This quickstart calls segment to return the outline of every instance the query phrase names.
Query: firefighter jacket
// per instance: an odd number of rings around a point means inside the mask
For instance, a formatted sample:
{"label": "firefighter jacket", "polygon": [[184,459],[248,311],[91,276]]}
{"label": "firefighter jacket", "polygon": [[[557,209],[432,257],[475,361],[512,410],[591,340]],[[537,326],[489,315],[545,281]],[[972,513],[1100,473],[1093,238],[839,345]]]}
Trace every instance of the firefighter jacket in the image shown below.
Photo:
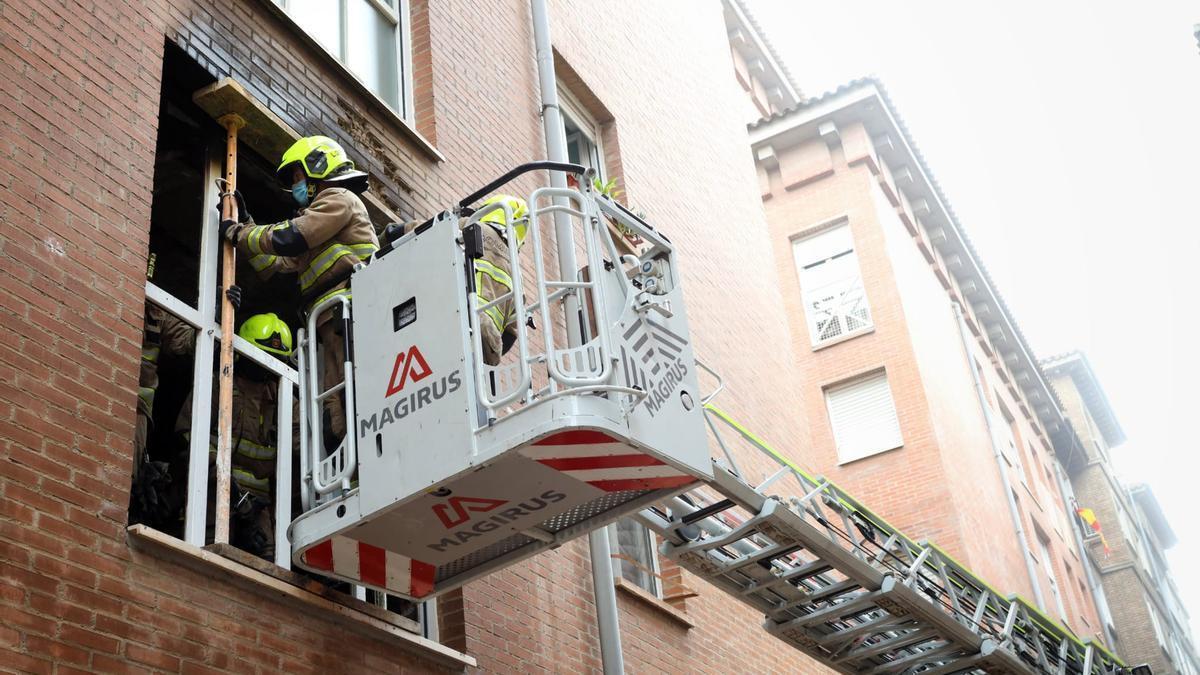
{"label": "firefighter jacket", "polygon": [[[494,227],[482,226],[484,248],[482,257],[474,261],[475,283],[478,306],[482,307],[511,292],[513,285],[509,255],[509,245]],[[517,320],[514,301],[511,297],[485,310],[482,317],[477,317],[480,325],[482,348],[485,364],[498,365],[501,356],[516,338]]]}
{"label": "firefighter jacket", "polygon": [[[232,476],[240,488],[266,500],[270,500],[275,474],[275,460],[277,452],[277,380],[270,378],[260,381],[238,375],[235,367],[232,410]],[[192,400],[189,396],[179,414],[175,430],[190,440]],[[215,456],[217,439],[215,431],[210,435],[210,453]],[[217,394],[214,390],[213,403],[215,411]],[[217,418],[214,413],[213,424],[215,428]],[[293,434],[293,445],[298,438]]]}
{"label": "firefighter jacket", "polygon": [[158,371],[159,358],[163,352],[174,355],[182,355],[192,353],[195,345],[195,330],[183,321],[154,304],[147,303],[145,309],[145,322],[139,378],[139,390],[138,413],[149,421],[153,420],[153,401],[159,384]]}
{"label": "firefighter jacket", "polygon": [[276,272],[297,272],[301,294],[309,307],[337,292],[349,293],[346,281],[335,281],[352,270],[358,262],[368,259],[380,246],[363,201],[355,193],[343,188],[327,188],[319,192],[311,204],[292,219],[277,224],[259,225],[252,223],[240,228],[237,234],[237,248],[261,276]]}

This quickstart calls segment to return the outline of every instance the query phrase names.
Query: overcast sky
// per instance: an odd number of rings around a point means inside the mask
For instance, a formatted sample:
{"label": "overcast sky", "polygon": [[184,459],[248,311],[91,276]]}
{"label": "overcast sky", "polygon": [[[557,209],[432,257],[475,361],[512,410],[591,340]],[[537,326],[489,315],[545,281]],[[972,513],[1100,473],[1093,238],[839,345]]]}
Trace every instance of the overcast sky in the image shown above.
{"label": "overcast sky", "polygon": [[[1129,439],[1112,454],[1125,483],[1149,482],[1181,542],[1167,556],[1190,612],[1200,618],[1200,527],[1197,522],[1200,476],[1197,421],[1200,417],[1200,203],[1200,50],[1192,33],[1200,15],[1196,0],[1004,2],[910,0],[903,2],[747,0],[808,97],[869,73],[880,77],[1039,358],[1073,350],[1086,352]],[[1107,532],[1119,532],[1118,523],[1102,523]]]}

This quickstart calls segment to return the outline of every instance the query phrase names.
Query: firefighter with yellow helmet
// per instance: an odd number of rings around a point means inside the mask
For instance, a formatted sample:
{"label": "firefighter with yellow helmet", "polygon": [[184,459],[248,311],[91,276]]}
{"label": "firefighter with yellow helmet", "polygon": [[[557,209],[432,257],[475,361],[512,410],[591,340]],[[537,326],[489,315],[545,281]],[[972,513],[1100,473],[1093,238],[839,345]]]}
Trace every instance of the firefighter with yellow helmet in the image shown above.
{"label": "firefighter with yellow helmet", "polygon": [[[274,484],[277,453],[277,409],[278,379],[263,367],[239,356],[234,372],[232,416],[232,442],[231,475],[235,486],[232,513],[233,526],[231,530],[233,542],[238,547],[267,559],[274,558],[274,532],[271,505],[276,498],[290,499],[287,485],[280,494]],[[288,325],[273,312],[251,316],[241,324],[237,335],[278,359],[285,360],[291,356],[293,348],[292,334]],[[176,432],[190,441],[192,399],[188,397],[176,420]],[[210,482],[213,478],[212,463],[215,459],[217,438],[214,430],[210,437]],[[210,496],[210,523],[213,502]]]}
{"label": "firefighter with yellow helmet", "polygon": [[[482,306],[513,290],[509,252],[511,246],[522,247],[529,226],[526,202],[520,198],[498,193],[484,200],[483,206],[499,203],[507,204],[512,214],[512,221],[516,242],[510,242],[504,220],[504,209],[497,209],[481,217],[483,240],[483,256],[474,261],[476,295],[478,304]],[[511,298],[487,310],[486,318],[479,320],[484,360],[489,366],[498,364],[501,357],[515,342],[519,318],[515,314],[514,303]]]}
{"label": "firefighter with yellow helmet", "polygon": [[[299,139],[284,153],[276,173],[281,183],[289,188],[299,211],[295,217],[280,223],[257,225],[239,208],[240,222],[224,219],[220,223],[221,235],[236,244],[239,251],[260,274],[278,270],[297,272],[305,312],[334,295],[351,296],[346,278],[355,265],[366,260],[379,249],[379,241],[360,196],[368,187],[367,174],[358,170],[338,143],[326,136],[311,136]],[[343,375],[342,360],[345,339],[340,321],[334,321],[333,310],[318,319],[318,338],[323,350],[324,388],[340,383]],[[332,433],[340,439],[346,432],[345,407],[338,395],[326,399]]]}

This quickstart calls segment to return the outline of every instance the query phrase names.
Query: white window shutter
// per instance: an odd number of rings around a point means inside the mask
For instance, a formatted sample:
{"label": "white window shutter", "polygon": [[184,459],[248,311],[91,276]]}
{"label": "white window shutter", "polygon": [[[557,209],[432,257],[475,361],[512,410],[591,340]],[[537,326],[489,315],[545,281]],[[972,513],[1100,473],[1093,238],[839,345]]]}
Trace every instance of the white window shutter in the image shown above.
{"label": "white window shutter", "polygon": [[843,225],[794,242],[793,248],[811,340],[814,346],[833,339],[869,329],[873,326],[849,226]]}
{"label": "white window shutter", "polygon": [[895,407],[885,373],[879,374],[826,390],[827,406],[838,450],[839,462],[845,463],[902,446],[902,437]]}

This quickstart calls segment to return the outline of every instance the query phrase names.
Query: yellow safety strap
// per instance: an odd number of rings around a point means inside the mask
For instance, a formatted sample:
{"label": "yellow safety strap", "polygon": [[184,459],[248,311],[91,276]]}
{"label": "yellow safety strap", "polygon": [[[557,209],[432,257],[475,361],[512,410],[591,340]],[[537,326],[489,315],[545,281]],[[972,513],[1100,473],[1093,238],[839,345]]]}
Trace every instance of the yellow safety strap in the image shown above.
{"label": "yellow safety strap", "polygon": [[155,388],[147,387],[139,387],[138,398],[145,403],[147,407],[152,409],[156,391]]}
{"label": "yellow safety strap", "polygon": [[142,360],[151,363],[156,363],[160,353],[160,346],[144,346],[142,350]]}

